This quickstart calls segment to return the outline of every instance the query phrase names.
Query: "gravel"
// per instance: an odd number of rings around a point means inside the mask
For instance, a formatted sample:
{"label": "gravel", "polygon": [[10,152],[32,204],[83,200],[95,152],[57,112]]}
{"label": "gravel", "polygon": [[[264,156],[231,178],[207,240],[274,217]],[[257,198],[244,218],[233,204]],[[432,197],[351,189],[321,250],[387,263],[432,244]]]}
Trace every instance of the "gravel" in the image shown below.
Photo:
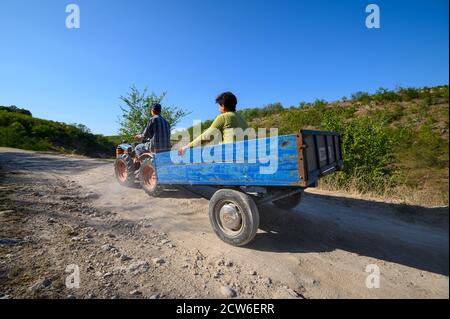
{"label": "gravel", "polygon": [[230,298],[236,297],[237,293],[236,292],[233,288],[226,286],[222,286],[220,289],[220,293],[223,297]]}

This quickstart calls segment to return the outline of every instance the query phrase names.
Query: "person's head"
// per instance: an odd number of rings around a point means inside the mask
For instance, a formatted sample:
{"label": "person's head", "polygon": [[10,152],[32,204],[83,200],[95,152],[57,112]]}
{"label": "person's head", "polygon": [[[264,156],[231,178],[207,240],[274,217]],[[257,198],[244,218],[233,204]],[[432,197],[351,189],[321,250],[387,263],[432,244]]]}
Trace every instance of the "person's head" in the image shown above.
{"label": "person's head", "polygon": [[159,103],[154,103],[151,107],[151,112],[153,116],[155,115],[159,115],[161,112],[162,107],[161,106]]}
{"label": "person's head", "polygon": [[219,109],[220,113],[230,112],[234,112],[236,111],[237,99],[235,95],[233,93],[229,92],[225,92],[221,94],[216,98],[216,103],[219,104]]}

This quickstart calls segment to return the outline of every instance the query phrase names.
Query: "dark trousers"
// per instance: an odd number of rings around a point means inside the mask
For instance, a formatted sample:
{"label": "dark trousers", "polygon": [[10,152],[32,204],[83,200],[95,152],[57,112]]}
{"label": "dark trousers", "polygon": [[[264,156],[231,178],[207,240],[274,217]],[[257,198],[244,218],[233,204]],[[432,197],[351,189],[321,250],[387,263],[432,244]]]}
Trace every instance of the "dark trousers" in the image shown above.
{"label": "dark trousers", "polygon": [[141,143],[136,146],[135,149],[136,154],[139,156],[145,152],[149,152],[150,148],[150,142],[146,142],[148,143]]}

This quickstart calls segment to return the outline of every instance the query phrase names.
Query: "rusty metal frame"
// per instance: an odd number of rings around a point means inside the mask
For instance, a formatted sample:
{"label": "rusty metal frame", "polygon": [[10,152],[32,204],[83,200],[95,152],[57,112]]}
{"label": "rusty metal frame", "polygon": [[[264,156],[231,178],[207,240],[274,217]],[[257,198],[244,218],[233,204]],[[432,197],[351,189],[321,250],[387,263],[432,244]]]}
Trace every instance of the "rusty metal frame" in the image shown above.
{"label": "rusty metal frame", "polygon": [[306,187],[308,187],[308,180],[307,171],[308,173],[307,164],[307,160],[305,152],[305,150],[307,146],[304,142],[303,136],[301,132],[297,134],[298,166],[298,170],[299,176],[301,179],[299,183],[299,186]]}

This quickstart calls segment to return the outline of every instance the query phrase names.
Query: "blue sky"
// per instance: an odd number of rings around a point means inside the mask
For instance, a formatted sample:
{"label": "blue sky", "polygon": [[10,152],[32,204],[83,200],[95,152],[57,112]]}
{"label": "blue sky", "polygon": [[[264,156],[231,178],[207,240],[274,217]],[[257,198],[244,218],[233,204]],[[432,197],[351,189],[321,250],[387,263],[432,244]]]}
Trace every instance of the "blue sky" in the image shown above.
{"label": "blue sky", "polygon": [[[238,96],[238,108],[254,107],[277,101],[287,106],[317,99],[335,100],[360,90],[372,92],[381,87],[394,88],[398,86],[430,86],[448,83],[449,54],[448,31],[448,0],[397,1],[357,0],[329,1],[198,0],[182,1],[164,0],[160,1],[52,0],[0,0],[0,105],[15,105],[29,109],[37,117],[71,123],[84,123],[95,133],[116,134],[120,99],[134,83],[139,89],[145,86],[157,93],[169,91],[164,103],[183,107],[193,112],[178,127],[189,127],[194,119],[210,119],[218,115],[214,97],[222,91],[231,90]],[[365,6],[375,2],[381,9],[381,29],[365,28]],[[66,15],[65,8],[68,3],[78,3],[81,13],[81,28],[69,30],[65,26]]]}

